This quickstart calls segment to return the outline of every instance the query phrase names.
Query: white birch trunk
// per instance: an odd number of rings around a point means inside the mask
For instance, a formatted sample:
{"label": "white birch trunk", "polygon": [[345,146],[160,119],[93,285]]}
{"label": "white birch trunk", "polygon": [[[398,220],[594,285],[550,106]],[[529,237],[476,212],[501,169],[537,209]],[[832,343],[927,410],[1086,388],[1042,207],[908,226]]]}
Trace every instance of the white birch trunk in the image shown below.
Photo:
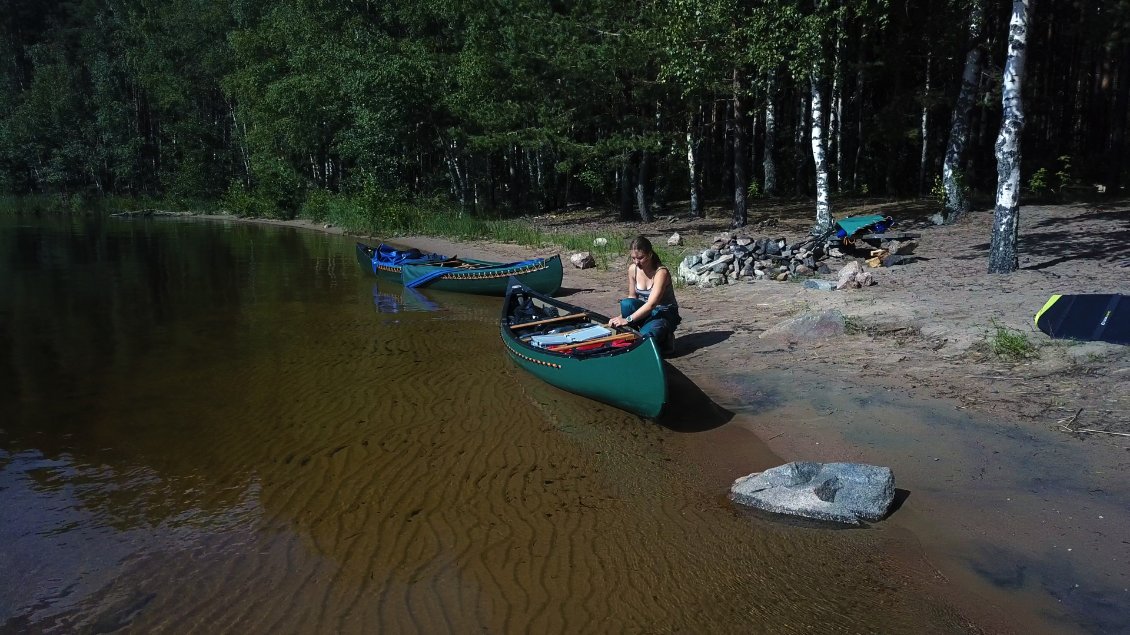
{"label": "white birch trunk", "polygon": [[830,100],[828,135],[830,143],[833,149],[835,174],[834,187],[837,192],[841,191],[842,185],[842,82],[843,63],[842,65],[844,32],[843,17],[837,20],[836,39],[834,48],[833,73]]}
{"label": "white birch trunk", "polygon": [[952,114],[950,133],[943,165],[942,182],[945,195],[944,207],[941,216],[938,220],[942,223],[952,223],[970,210],[970,206],[967,180],[962,169],[962,159],[970,136],[969,119],[978,91],[981,66],[982,48],[981,43],[983,19],[983,6],[977,1],[971,9],[969,29],[970,41],[970,49],[967,54],[958,98]]}
{"label": "white birch trunk", "polygon": [[747,200],[748,178],[746,168],[746,163],[748,159],[746,109],[743,81],[740,71],[736,68],[733,73],[733,172],[734,196],[733,213],[730,226],[736,228],[744,227],[747,223]]}
{"label": "white birch trunk", "polygon": [[803,125],[798,125],[808,120],[809,112],[809,99],[806,99],[803,93],[798,92],[800,98],[799,101],[797,122],[800,122],[795,127],[794,142],[796,149],[794,160],[795,177],[795,187],[797,195],[803,195],[806,191],[804,185],[805,166],[806,162],[804,158],[805,154],[804,149],[805,137]]}
{"label": "white birch trunk", "polygon": [[812,115],[811,144],[814,159],[816,182],[816,223],[812,233],[817,236],[831,229],[832,223],[826,154],[823,121],[824,114],[822,98],[819,88],[819,77],[817,69],[813,69],[810,79],[811,83],[811,111]]}
{"label": "white birch trunk", "polygon": [[919,187],[921,193],[927,190],[926,177],[928,157],[929,126],[929,111],[931,100],[931,72],[932,52],[928,52],[926,62],[924,91],[920,126],[921,146],[919,177]]}
{"label": "white birch trunk", "polygon": [[763,192],[768,196],[776,195],[777,191],[776,165],[774,157],[776,134],[776,115],[775,104],[777,89],[775,68],[767,73],[766,86],[765,131],[763,165],[764,180],[763,185]]}
{"label": "white birch trunk", "polygon": [[461,168],[460,158],[460,154],[457,141],[453,140],[449,143],[444,143],[446,149],[445,154],[445,158],[448,168],[451,192],[456,197],[459,202],[461,212],[466,210],[468,205],[467,194],[467,186],[464,172]]}
{"label": "white birch trunk", "polygon": [[704,217],[701,196],[701,178],[699,164],[701,137],[696,122],[696,113],[693,109],[688,113],[687,120],[686,140],[687,150],[687,163],[689,186],[689,212],[692,217],[699,218]]}
{"label": "white birch trunk", "polygon": [[1022,99],[1022,84],[1024,76],[1031,0],[1013,0],[1011,17],[1009,25],[1008,52],[1002,78],[1002,124],[995,146],[995,155],[998,166],[998,181],[996,193],[996,202],[990,247],[988,273],[1010,273],[1018,268],[1017,243],[1018,239],[1021,149],[1020,141],[1024,123],[1024,115]]}

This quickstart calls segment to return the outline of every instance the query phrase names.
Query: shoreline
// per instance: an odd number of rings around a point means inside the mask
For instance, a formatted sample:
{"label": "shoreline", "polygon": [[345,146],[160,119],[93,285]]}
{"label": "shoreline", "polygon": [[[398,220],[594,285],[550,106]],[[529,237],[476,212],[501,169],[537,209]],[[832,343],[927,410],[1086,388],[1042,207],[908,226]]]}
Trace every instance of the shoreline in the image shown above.
{"label": "shoreline", "polygon": [[[741,283],[713,289],[680,288],[677,292],[684,315],[677,354],[669,361],[722,406],[757,406],[762,375],[803,376],[814,392],[822,385],[853,386],[856,392],[815,413],[790,405],[783,414],[789,425],[772,425],[780,418],[741,412],[736,421],[704,434],[680,435],[681,449],[724,487],[736,477],[771,466],[742,465],[735,453],[759,444],[784,462],[792,460],[853,460],[893,466],[900,489],[911,486],[908,499],[875,529],[891,536],[899,560],[979,628],[991,632],[1106,632],[1130,625],[1119,611],[1130,605],[1125,570],[1130,552],[1118,529],[1130,521],[1130,489],[1112,480],[1130,465],[1130,454],[1116,435],[1068,435],[1055,429],[1057,420],[1095,408],[1089,395],[1104,395],[1111,412],[1124,407],[1130,375],[1125,348],[1091,343],[1045,345],[1039,359],[1005,365],[981,352],[988,316],[1016,330],[1028,320],[1032,304],[1067,277],[1076,285],[1085,279],[1095,292],[1117,282],[1118,270],[1085,269],[1076,259],[1070,272],[1030,267],[1009,276],[955,275],[987,220],[927,231],[921,251],[932,271],[920,273],[914,265],[877,271],[877,287],[828,293],[779,282]],[[835,307],[864,327],[833,341],[786,342],[758,337],[770,326],[801,311]],[[622,296],[621,271],[578,270],[567,265],[563,296],[573,303],[606,309]],[[407,236],[391,241],[431,251],[491,259],[558,253],[557,249]],[[308,222],[193,215],[199,218],[295,227],[345,235],[341,229]],[[844,415],[861,396],[882,402],[892,412],[881,416],[866,408]],[[610,234],[671,232],[670,228],[609,224]],[[1007,509],[1012,500],[1024,501],[1024,509]],[[1022,262],[1035,256],[1022,248]],[[1043,210],[1049,219],[1063,210]],[[1029,225],[1043,222],[1028,213]]]}

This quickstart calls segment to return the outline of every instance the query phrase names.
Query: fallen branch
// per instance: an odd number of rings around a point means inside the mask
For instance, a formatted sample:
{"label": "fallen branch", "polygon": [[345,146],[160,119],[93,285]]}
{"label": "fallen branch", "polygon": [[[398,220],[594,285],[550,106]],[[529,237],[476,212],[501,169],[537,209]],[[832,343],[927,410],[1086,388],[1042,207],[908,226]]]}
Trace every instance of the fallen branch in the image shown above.
{"label": "fallen branch", "polygon": [[1086,433],[1093,433],[1113,435],[1117,436],[1130,437],[1130,433],[1126,433],[1107,431],[1094,429],[1072,428],[1063,427],[1064,430],[1075,433],[1077,432]]}

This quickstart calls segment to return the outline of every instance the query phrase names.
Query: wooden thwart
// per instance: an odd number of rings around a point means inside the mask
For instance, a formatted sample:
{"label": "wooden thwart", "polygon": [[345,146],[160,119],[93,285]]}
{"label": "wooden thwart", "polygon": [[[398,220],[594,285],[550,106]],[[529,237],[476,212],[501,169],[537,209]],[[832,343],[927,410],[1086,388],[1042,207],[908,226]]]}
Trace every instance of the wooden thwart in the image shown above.
{"label": "wooden thwart", "polygon": [[513,330],[518,330],[540,325],[564,321],[584,318],[588,317],[588,312],[581,313],[569,314],[552,318],[512,325],[509,327]]}
{"label": "wooden thwart", "polygon": [[620,339],[625,340],[632,340],[640,338],[637,334],[630,332],[625,333],[618,333],[607,336],[585,340],[579,342],[549,347],[549,350],[556,352],[567,352],[577,347],[606,342]]}

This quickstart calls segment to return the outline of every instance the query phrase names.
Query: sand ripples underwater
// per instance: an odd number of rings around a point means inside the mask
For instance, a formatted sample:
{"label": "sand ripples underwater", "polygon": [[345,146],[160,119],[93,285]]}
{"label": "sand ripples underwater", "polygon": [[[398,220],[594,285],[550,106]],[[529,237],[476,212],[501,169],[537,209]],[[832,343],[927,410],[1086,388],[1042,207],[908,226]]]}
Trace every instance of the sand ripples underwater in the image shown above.
{"label": "sand ripples underwater", "polygon": [[[229,334],[215,339],[196,320],[170,323],[151,355],[107,372],[64,438],[37,447],[31,433],[0,432],[0,480],[6,499],[20,501],[24,512],[2,511],[0,529],[16,548],[1,556],[0,625],[10,632],[237,632],[245,633],[622,632],[959,632],[958,620],[924,598],[907,594],[909,582],[884,555],[882,531],[846,531],[784,526],[736,509],[667,443],[677,432],[546,386],[513,366],[502,350],[490,300],[469,299],[465,308],[392,312],[375,309],[364,281],[340,285],[338,302],[262,302],[216,315],[208,329]],[[12,566],[36,562],[22,577]],[[51,410],[44,402],[24,411]]]}

